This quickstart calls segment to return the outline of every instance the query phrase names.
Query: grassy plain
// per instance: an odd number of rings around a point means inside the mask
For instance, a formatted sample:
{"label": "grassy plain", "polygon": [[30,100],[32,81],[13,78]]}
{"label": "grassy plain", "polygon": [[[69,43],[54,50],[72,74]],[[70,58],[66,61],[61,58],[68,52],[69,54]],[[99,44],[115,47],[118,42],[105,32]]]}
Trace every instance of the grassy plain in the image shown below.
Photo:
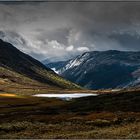
{"label": "grassy plain", "polygon": [[[17,89],[13,88],[13,92],[8,92],[8,87],[4,92],[5,88],[1,89],[0,98],[0,139],[7,138],[55,138],[80,138],[78,139],[92,138],[140,138],[140,90],[134,91],[126,91],[110,93],[108,92],[95,97],[87,97],[66,101],[58,99],[52,98],[40,98],[30,96],[34,93],[44,93],[53,92],[57,93],[68,92],[80,92],[78,91],[61,91],[51,90],[47,92],[47,89],[28,88],[24,88],[18,87]],[[87,92],[86,90],[81,92]]]}

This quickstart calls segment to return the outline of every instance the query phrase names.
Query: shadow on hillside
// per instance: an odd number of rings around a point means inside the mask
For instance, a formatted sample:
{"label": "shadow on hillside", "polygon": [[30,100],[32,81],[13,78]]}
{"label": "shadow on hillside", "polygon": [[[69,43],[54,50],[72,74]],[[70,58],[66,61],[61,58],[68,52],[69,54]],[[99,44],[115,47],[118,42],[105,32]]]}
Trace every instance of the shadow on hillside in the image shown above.
{"label": "shadow on hillside", "polygon": [[90,112],[94,111],[96,112],[105,111],[114,112],[118,111],[129,112],[140,112],[140,91],[136,91],[132,92],[119,93],[113,94],[107,94],[96,96],[80,98],[72,101],[67,105],[67,110],[69,110],[73,112]]}

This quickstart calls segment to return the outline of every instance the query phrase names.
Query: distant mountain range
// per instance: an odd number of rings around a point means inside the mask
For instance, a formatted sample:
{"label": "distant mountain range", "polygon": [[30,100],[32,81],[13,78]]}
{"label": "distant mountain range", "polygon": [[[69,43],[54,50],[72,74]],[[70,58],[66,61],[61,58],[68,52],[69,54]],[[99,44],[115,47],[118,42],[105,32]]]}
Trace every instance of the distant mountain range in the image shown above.
{"label": "distant mountain range", "polygon": [[12,45],[9,43],[5,42],[2,40],[0,40],[0,84],[5,82],[8,87],[8,83],[12,83],[26,85],[43,85],[49,88],[53,88],[53,89],[57,88],[70,89],[76,89],[80,88],[79,86],[67,80],[65,80],[60,76],[55,73],[51,69],[46,67],[40,62],[26,54],[20,51]]}
{"label": "distant mountain range", "polygon": [[108,51],[97,51],[87,52],[72,59],[67,61],[62,61],[46,64],[49,68],[54,69],[57,73],[65,78],[82,86],[91,89],[99,89],[118,88],[122,88],[138,86],[140,85],[140,52],[128,52],[122,51],[110,50]]}

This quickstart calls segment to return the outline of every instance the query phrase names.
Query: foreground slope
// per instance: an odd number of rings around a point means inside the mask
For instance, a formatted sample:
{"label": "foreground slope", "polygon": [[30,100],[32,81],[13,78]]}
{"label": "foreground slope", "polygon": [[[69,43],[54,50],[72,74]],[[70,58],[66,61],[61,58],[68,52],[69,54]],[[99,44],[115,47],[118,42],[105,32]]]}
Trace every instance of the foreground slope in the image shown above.
{"label": "foreground slope", "polygon": [[83,53],[82,55],[77,56],[77,57],[70,60],[61,67],[60,62],[51,64],[46,64],[51,68],[55,68],[58,73],[65,78],[80,85],[90,89],[95,89],[116,88],[120,88],[138,86],[140,85],[140,52],[127,52],[112,50],[108,50],[110,51],[96,51]]}
{"label": "foreground slope", "polygon": [[24,85],[43,85],[50,88],[58,88],[73,89],[77,89],[80,87],[66,80],[65,80],[52,71],[51,69],[47,68],[42,64],[38,61],[28,55],[23,53],[17,49],[9,43],[0,40],[0,83],[3,84],[12,83]]}

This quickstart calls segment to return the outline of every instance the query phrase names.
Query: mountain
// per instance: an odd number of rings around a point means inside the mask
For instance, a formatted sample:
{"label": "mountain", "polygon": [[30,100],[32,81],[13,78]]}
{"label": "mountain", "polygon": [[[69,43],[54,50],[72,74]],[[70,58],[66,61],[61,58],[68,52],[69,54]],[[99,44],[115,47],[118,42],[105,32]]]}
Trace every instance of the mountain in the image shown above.
{"label": "mountain", "polygon": [[46,59],[41,61],[44,65],[45,65],[56,62],[61,61],[63,61],[59,59],[61,58],[57,56],[52,56],[54,57],[50,57]]}
{"label": "mountain", "polygon": [[65,65],[70,61],[56,61],[58,62],[45,63],[44,64],[44,65],[53,70],[57,73],[59,73],[59,70],[64,67],[65,67]]}
{"label": "mountain", "polygon": [[66,80],[65,80],[60,76],[59,76],[53,71],[49,68],[47,68],[40,62],[26,54],[20,51],[12,45],[9,43],[5,42],[2,40],[0,40],[0,84],[3,83],[12,83],[24,85],[43,85],[50,88],[59,88],[72,89],[76,89],[80,88],[80,87]]}
{"label": "mountain", "polygon": [[52,62],[48,59],[46,59],[41,62],[45,65],[46,65]]}
{"label": "mountain", "polygon": [[47,66],[53,66],[53,68],[56,68],[58,73],[63,77],[69,80],[87,88],[92,89],[100,89],[119,88],[123,88],[128,87],[139,86],[140,84],[140,52],[133,52],[110,50],[108,51],[95,51],[83,53],[83,54],[76,57],[66,62],[62,67],[58,69],[58,65],[60,65],[60,62],[52,64],[47,64]]}

